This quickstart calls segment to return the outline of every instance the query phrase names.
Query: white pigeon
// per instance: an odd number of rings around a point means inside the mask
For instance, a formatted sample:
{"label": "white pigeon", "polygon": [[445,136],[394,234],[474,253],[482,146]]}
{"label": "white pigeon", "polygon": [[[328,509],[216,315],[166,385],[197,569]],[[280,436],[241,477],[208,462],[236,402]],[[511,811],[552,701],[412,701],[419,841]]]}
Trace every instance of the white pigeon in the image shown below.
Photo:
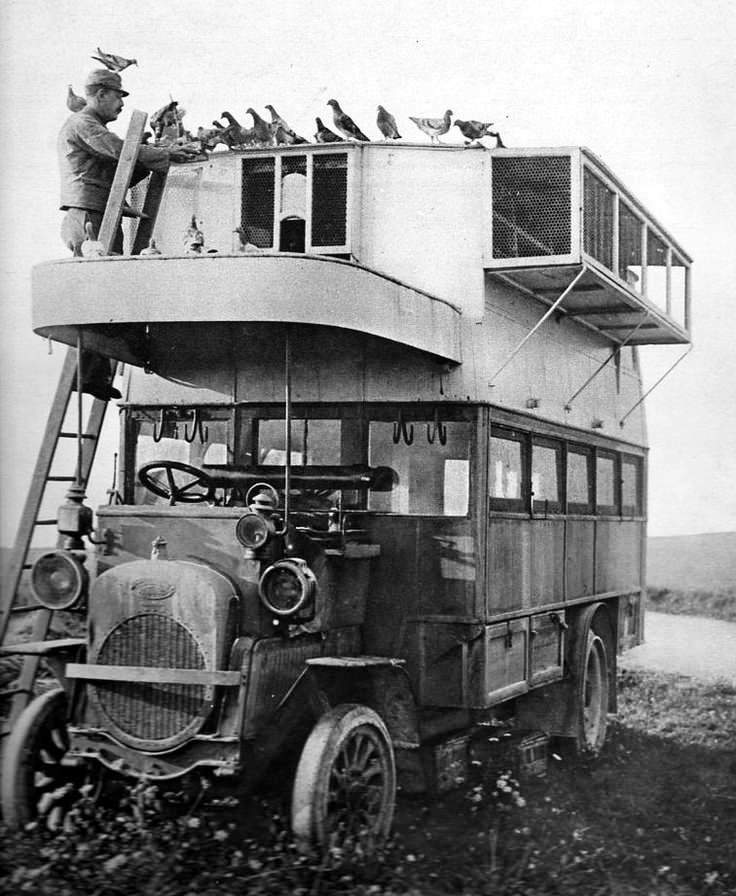
{"label": "white pigeon", "polygon": [[448,132],[451,125],[452,111],[448,109],[445,113],[443,118],[409,117],[416,125],[421,130],[430,137],[431,142],[440,143],[439,137]]}

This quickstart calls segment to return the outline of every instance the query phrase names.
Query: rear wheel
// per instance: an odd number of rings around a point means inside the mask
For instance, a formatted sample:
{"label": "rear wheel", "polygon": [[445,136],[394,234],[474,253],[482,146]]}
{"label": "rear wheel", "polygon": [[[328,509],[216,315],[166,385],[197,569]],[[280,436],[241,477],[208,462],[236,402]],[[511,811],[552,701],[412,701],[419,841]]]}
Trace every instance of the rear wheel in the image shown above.
{"label": "rear wheel", "polygon": [[396,782],[394,755],[389,734],[381,718],[370,708],[355,704],[343,704],[327,712],[318,722],[309,736],[300,757],[293,789],[292,806],[292,827],[297,838],[305,843],[315,843],[321,847],[340,846],[357,842],[369,847],[381,842],[389,833],[393,817]]}
{"label": "rear wheel", "polygon": [[606,650],[604,640],[590,628],[587,633],[587,638],[583,662],[578,670],[577,693],[579,704],[579,729],[578,742],[584,750],[597,753],[604,744],[607,730],[608,692],[608,667]]}

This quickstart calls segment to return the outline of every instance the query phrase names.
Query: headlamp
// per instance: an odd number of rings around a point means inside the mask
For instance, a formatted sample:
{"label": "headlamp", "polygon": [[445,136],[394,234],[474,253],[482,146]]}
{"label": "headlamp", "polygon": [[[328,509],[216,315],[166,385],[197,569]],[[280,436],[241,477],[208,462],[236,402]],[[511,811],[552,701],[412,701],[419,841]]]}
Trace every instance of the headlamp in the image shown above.
{"label": "headlamp", "polygon": [[236,537],[240,544],[247,548],[256,549],[262,546],[268,539],[269,535],[273,528],[261,514],[254,512],[249,512],[240,518],[236,525]]}
{"label": "headlamp", "polygon": [[33,565],[30,575],[30,584],[32,593],[40,604],[50,610],[69,610],[86,595],[88,583],[88,574],[81,560],[73,554],[63,549],[42,554]]}
{"label": "headlamp", "polygon": [[280,617],[292,616],[307,606],[313,599],[316,589],[316,577],[305,561],[299,558],[287,558],[278,561],[266,569],[259,582],[259,595],[264,606],[273,614]]}

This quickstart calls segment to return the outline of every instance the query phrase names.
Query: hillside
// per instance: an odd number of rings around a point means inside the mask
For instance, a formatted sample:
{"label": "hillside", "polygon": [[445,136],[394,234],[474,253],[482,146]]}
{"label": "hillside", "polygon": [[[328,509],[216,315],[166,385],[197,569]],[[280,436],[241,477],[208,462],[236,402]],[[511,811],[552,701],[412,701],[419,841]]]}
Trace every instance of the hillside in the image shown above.
{"label": "hillside", "polygon": [[650,587],[686,590],[697,590],[710,591],[736,589],[736,532],[729,532],[682,536],[649,537],[647,547],[647,580]]}

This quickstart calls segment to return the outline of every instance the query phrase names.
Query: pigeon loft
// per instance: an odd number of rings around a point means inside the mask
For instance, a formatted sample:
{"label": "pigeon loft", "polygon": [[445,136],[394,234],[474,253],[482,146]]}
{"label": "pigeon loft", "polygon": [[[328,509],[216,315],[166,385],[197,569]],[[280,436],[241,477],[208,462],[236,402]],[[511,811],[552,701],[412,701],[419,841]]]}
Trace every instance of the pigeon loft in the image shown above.
{"label": "pigeon loft", "polygon": [[[345,143],[338,148],[319,146],[212,154],[207,162],[176,166],[171,171],[154,235],[164,255],[183,255],[182,230],[195,214],[211,247],[220,254],[239,253],[243,241],[234,229],[241,226],[251,252],[316,254],[351,261],[394,278],[455,305],[475,320],[483,317],[489,278],[502,281],[550,305],[577,273],[583,273],[559,310],[620,343],[634,328],[628,344],[687,343],[690,324],[689,256],[601,161],[584,148],[518,150]],[[131,218],[131,238],[139,223]]]}

